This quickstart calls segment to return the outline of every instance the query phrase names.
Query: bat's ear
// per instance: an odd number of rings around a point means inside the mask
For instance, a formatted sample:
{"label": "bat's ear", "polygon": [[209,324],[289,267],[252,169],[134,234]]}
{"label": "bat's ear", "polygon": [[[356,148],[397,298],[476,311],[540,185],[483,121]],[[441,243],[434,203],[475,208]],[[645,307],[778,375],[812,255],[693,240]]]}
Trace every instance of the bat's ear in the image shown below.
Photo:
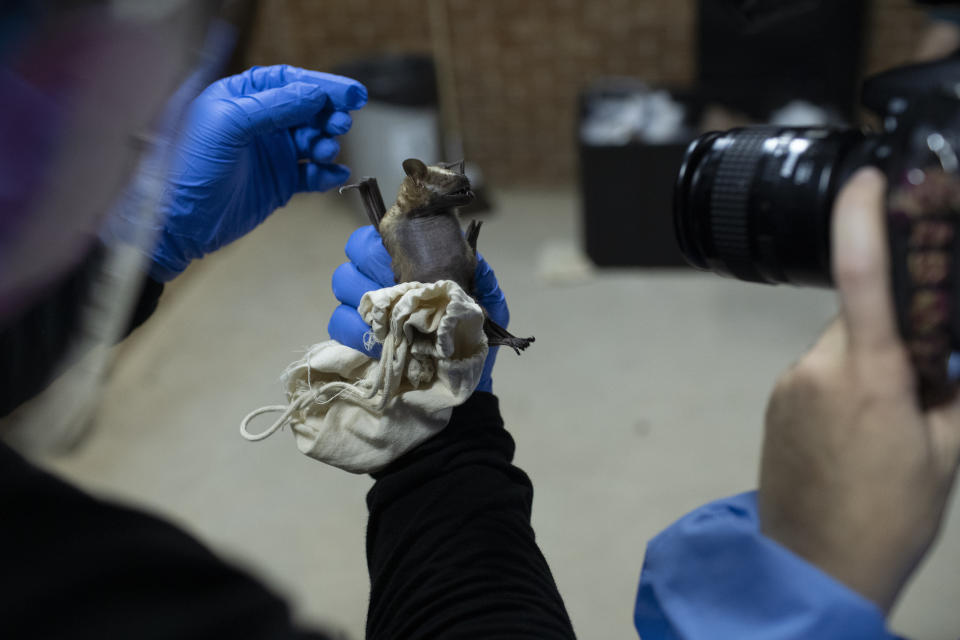
{"label": "bat's ear", "polygon": [[418,182],[422,181],[427,175],[428,170],[426,165],[421,160],[413,158],[407,158],[402,164],[405,174]]}

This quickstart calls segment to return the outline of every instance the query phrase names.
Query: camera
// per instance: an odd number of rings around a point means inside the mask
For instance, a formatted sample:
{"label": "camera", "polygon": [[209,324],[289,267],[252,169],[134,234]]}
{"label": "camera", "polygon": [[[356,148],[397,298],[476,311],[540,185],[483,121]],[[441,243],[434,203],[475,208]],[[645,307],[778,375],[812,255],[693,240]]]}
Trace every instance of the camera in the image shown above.
{"label": "camera", "polygon": [[951,374],[951,353],[960,352],[960,57],[897,68],[865,80],[860,101],[882,119],[882,129],[876,132],[830,127],[749,127],[703,134],[688,146],[674,188],[674,224],[680,251],[692,266],[745,281],[806,286],[830,286],[830,219],[834,198],[848,177],[861,166],[874,165],[887,175],[886,220],[890,248],[893,291],[899,329],[911,353],[924,400],[936,403],[952,392],[956,376]]}

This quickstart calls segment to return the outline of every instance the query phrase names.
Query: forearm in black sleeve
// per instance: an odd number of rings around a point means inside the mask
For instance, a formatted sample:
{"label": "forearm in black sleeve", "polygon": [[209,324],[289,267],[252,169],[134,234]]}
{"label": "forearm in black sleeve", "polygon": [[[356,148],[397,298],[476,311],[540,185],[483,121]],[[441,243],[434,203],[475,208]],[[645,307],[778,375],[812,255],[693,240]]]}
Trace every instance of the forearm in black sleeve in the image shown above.
{"label": "forearm in black sleeve", "polygon": [[327,636],[295,629],[285,603],[251,577],[225,563],[179,528],[141,512],[98,500],[37,468],[0,442],[0,638],[129,638],[148,639],[239,638],[321,640]]}
{"label": "forearm in black sleeve", "polygon": [[367,623],[367,639],[408,638],[574,638],[572,626],[546,560],[537,545],[530,522],[533,488],[525,472],[512,465],[514,442],[503,426],[496,396],[478,391],[463,406],[456,408],[446,429],[378,474],[367,499],[370,515],[367,536],[367,555],[372,588]]}

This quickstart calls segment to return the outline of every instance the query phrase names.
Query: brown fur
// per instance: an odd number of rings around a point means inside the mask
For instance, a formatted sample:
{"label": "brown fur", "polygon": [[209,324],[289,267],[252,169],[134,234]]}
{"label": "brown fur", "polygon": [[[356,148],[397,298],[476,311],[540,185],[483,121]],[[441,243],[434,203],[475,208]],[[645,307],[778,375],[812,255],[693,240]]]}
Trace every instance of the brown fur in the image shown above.
{"label": "brown fur", "polygon": [[[481,223],[472,221],[465,236],[462,230],[457,207],[467,204],[473,199],[469,181],[463,171],[463,163],[428,166],[416,159],[408,159],[402,164],[407,175],[402,183],[395,203],[385,213],[375,178],[366,178],[359,183],[345,188],[360,188],[368,214],[381,235],[384,245],[392,259],[392,268],[397,282],[434,282],[440,280],[454,280],[470,295],[474,295],[474,275],[477,264],[476,242]],[[485,313],[484,329],[491,346],[502,345],[511,347],[518,353],[533,342],[534,338],[517,338],[491,320]]]}
{"label": "brown fur", "polygon": [[[476,266],[475,247],[471,248],[462,234],[460,221],[455,202],[468,202],[472,197],[466,177],[443,167],[424,165],[424,169],[406,177],[402,183],[396,202],[390,207],[380,222],[379,229],[386,248],[393,260],[392,265],[397,282],[415,281],[428,282],[444,279],[454,280],[470,293],[473,288],[473,276]],[[450,193],[463,192],[463,197],[450,199]]]}

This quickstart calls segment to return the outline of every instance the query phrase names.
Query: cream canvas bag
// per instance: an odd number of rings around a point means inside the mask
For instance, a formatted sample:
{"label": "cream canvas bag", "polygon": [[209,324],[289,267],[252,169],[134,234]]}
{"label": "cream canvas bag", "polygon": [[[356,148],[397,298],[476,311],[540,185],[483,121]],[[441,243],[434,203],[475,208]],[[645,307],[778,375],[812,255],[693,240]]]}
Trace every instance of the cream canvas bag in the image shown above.
{"label": "cream canvas bag", "polygon": [[[427,283],[408,282],[364,294],[357,311],[372,328],[366,339],[383,344],[380,361],[332,340],[313,345],[301,359],[291,364],[281,376],[289,404],[261,407],[243,418],[241,434],[250,441],[260,441],[289,424],[301,453],[354,473],[375,473],[446,426],[453,408],[465,402],[478,384],[488,349],[483,327],[484,317],[481,307],[452,280]],[[281,415],[267,430],[252,434],[247,427],[255,416],[279,411]]]}

